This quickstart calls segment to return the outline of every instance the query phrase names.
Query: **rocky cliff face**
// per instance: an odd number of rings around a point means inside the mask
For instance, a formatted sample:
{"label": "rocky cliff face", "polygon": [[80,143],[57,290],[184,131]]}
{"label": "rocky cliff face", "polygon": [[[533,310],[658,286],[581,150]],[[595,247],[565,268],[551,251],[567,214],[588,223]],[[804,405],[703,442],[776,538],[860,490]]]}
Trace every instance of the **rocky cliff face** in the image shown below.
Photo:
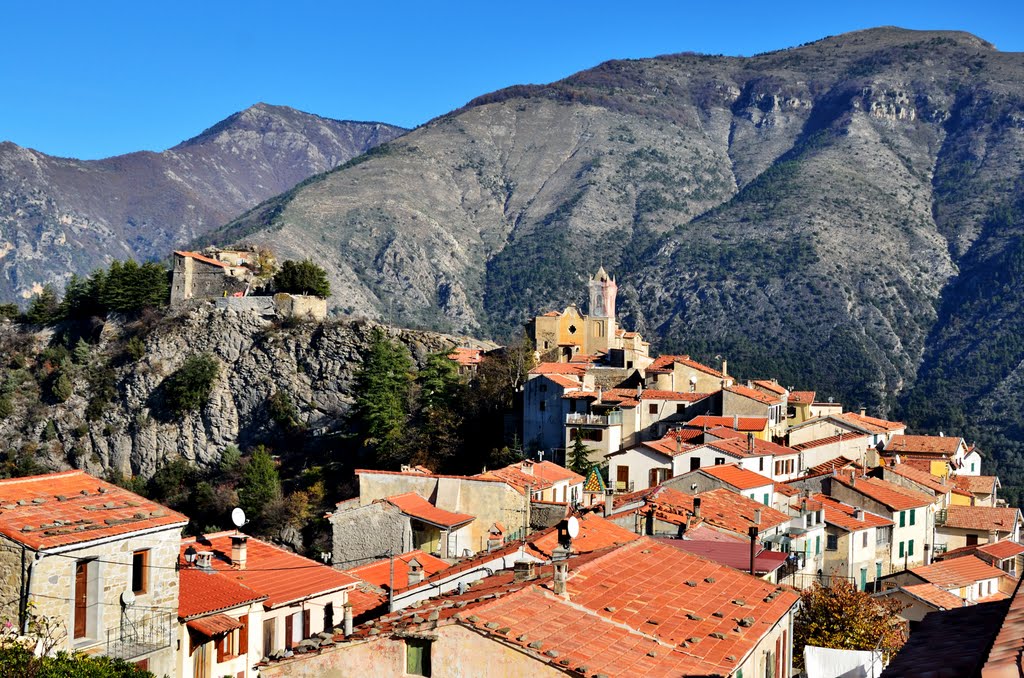
{"label": "rocky cliff face", "polygon": [[53,157],[9,143],[0,143],[0,302],[24,298],[50,281],[60,286],[71,273],[86,274],[116,258],[158,259],[261,202],[403,133],[403,129],[384,124],[336,121],[282,107],[258,104],[224,120],[198,136],[162,153],[141,152],[89,162]]}
{"label": "rocky cliff face", "polygon": [[[12,395],[15,411],[0,423],[0,436],[9,450],[36,448],[36,461],[52,468],[79,467],[101,475],[109,470],[148,477],[166,460],[182,457],[205,467],[218,462],[227,444],[246,446],[264,437],[274,424],[267,413],[267,400],[275,391],[284,391],[296,406],[303,424],[315,435],[328,435],[344,426],[344,417],[353,401],[353,379],[375,323],[367,321],[285,324],[278,317],[249,310],[217,309],[201,303],[158,321],[145,335],[145,355],[135,362],[122,355],[124,334],[132,329],[116,321],[107,322],[101,343],[92,349],[90,362],[74,369],[74,395],[61,405],[37,397],[26,382]],[[221,369],[210,399],[202,409],[175,421],[160,410],[158,393],[161,383],[190,356],[203,353],[214,355]],[[486,346],[467,338],[386,327],[389,336],[408,347],[417,365],[430,353],[460,345]],[[90,422],[85,413],[91,389],[90,374],[106,365],[120,365],[113,370],[115,396],[100,418]],[[19,347],[30,356],[42,350],[53,334],[22,335],[10,324],[0,326],[0,343],[11,356]],[[19,379],[17,369],[6,364],[0,376],[5,383]]]}

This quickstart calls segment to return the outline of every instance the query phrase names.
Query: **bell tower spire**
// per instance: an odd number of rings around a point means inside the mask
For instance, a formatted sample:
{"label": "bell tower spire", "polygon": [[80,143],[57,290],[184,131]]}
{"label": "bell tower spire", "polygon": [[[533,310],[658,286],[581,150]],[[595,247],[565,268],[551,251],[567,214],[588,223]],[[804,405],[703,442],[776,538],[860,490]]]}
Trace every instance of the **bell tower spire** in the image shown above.
{"label": "bell tower spire", "polygon": [[589,292],[589,315],[593,318],[608,318],[614,320],[617,289],[616,281],[608,275],[602,265],[598,271],[590,280],[588,284]]}

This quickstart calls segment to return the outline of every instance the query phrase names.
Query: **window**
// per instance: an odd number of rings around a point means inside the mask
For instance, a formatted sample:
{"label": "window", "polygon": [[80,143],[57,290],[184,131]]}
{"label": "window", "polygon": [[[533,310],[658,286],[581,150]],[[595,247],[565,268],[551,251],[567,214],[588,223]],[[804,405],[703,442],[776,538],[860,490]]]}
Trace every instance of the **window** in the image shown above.
{"label": "window", "polygon": [[820,555],[821,553],[821,539],[819,534],[815,538],[815,555]]}
{"label": "window", "polygon": [[966,534],[966,546],[974,546],[978,544],[979,536],[976,534]]}
{"label": "window", "polygon": [[547,349],[549,348],[549,343],[546,339],[544,342],[544,348]]}
{"label": "window", "polygon": [[905,511],[901,511],[900,513],[899,511],[899,526],[901,527],[905,527],[906,523],[906,513]]}
{"label": "window", "polygon": [[888,545],[891,541],[892,526],[883,526],[885,527],[876,528],[876,545]]}
{"label": "window", "polygon": [[269,656],[275,649],[274,641],[275,629],[275,619],[266,619],[263,623],[263,656]]}
{"label": "window", "polygon": [[546,410],[546,401],[542,400],[539,403],[539,410],[543,412],[544,411]]}
{"label": "window", "polygon": [[424,676],[431,677],[431,641],[422,639],[407,638],[405,642],[406,648],[406,673],[410,675]]}
{"label": "window", "polygon": [[868,544],[868,532],[869,531],[865,530],[862,533],[862,548],[867,548]]}
{"label": "window", "polygon": [[905,543],[901,541],[900,543],[899,541],[898,552],[898,556],[902,559],[905,555]]}
{"label": "window", "polygon": [[972,461],[970,470],[972,474],[973,473],[975,472],[975,463],[973,462]]}
{"label": "window", "polygon": [[676,407],[676,413],[684,413],[686,409],[686,404],[684,403],[678,403]]}
{"label": "window", "polygon": [[838,535],[828,534],[830,535],[826,535],[826,550],[831,551],[838,551]]}
{"label": "window", "polygon": [[332,602],[328,602],[324,607],[323,627],[324,631],[330,632],[334,627],[334,611]]}
{"label": "window", "polygon": [[136,594],[143,594],[147,592],[148,586],[148,568],[149,550],[140,550],[133,553],[132,566],[132,591]]}
{"label": "window", "polygon": [[759,461],[759,471],[764,471],[764,457],[760,457],[758,461]]}
{"label": "window", "polygon": [[654,415],[658,414],[658,408],[657,404],[649,404],[649,409],[648,407],[649,414]]}
{"label": "window", "polygon": [[696,457],[690,458],[690,470],[692,471],[700,468],[701,462],[700,458]]}
{"label": "window", "polygon": [[234,629],[224,635],[217,644],[217,661],[220,663],[229,660],[242,654],[241,629]]}
{"label": "window", "polygon": [[915,514],[916,510],[912,508],[909,512],[909,524],[912,526],[916,525],[915,524]]}
{"label": "window", "polygon": [[714,461],[715,466],[716,465],[724,465],[725,463],[725,458],[720,457],[716,457]]}
{"label": "window", "polygon": [[545,392],[548,390],[548,386],[546,382],[542,381],[539,387],[541,392]]}
{"label": "window", "polygon": [[774,465],[774,474],[777,475],[782,475],[782,462],[780,461],[776,461]]}
{"label": "window", "polygon": [[766,506],[770,506],[771,505],[770,496],[767,492],[763,496],[763,502]]}
{"label": "window", "polygon": [[914,556],[914,539],[913,541],[912,539],[908,541],[908,554],[907,552],[908,557],[910,557]]}

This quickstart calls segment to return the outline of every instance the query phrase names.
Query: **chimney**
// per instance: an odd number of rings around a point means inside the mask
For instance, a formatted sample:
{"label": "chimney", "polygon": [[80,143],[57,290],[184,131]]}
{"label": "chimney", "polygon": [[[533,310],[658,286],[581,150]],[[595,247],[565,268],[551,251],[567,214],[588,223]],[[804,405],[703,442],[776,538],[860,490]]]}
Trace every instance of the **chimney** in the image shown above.
{"label": "chimney", "polygon": [[346,638],[351,636],[353,632],[353,620],[352,603],[346,602],[343,606],[343,633]]}
{"label": "chimney", "polygon": [[739,416],[734,414],[733,417],[733,429],[738,431],[739,427],[738,420]]}
{"label": "chimney", "polygon": [[569,552],[561,547],[552,550],[552,560],[554,569],[553,580],[553,592],[557,595],[562,596],[566,596],[566,584],[568,576],[568,558]]}
{"label": "chimney", "polygon": [[863,417],[864,416],[866,416],[866,407],[861,406],[859,410],[859,415]]}
{"label": "chimney", "polygon": [[855,486],[856,480],[856,474],[855,470],[851,469],[850,472],[850,482],[851,486]]}
{"label": "chimney", "polygon": [[863,513],[862,509],[858,508],[855,508],[853,513],[853,517],[855,520],[862,521],[863,519]]}
{"label": "chimney", "polygon": [[694,517],[699,518],[701,517],[701,497],[694,497],[693,502],[693,513]]}
{"label": "chimney", "polygon": [[231,536],[231,560],[233,567],[242,570],[246,569],[247,551],[247,535],[236,534]]}
{"label": "chimney", "polygon": [[521,583],[534,578],[535,574],[534,565],[533,561],[522,560],[514,562],[514,583]]}
{"label": "chimney", "polygon": [[756,509],[754,513],[754,521],[755,525],[760,525],[762,516],[762,512],[761,509]]}
{"label": "chimney", "polygon": [[929,543],[925,543],[923,548],[924,550],[924,565],[931,565],[931,547]]}
{"label": "chimney", "polygon": [[408,586],[413,586],[422,582],[423,578],[423,572],[422,565],[414,558],[407,563],[408,569]]}
{"label": "chimney", "polygon": [[747,438],[747,447],[748,453],[753,454],[755,450],[754,435],[753,433],[748,433]]}
{"label": "chimney", "polygon": [[721,363],[721,370],[722,375],[727,377],[728,376],[727,365],[727,360],[723,359]]}
{"label": "chimney", "polygon": [[210,551],[199,551],[196,556],[196,566],[201,569],[208,570],[212,570],[212,559],[213,553]]}
{"label": "chimney", "polygon": [[750,541],[750,547],[749,572],[752,576],[756,576],[756,569],[755,565],[757,549],[757,539],[759,532],[758,526],[752,526],[748,528],[748,533]]}
{"label": "chimney", "polygon": [[604,507],[604,517],[610,517],[613,512],[613,498],[614,496],[612,490],[606,490],[605,496]]}

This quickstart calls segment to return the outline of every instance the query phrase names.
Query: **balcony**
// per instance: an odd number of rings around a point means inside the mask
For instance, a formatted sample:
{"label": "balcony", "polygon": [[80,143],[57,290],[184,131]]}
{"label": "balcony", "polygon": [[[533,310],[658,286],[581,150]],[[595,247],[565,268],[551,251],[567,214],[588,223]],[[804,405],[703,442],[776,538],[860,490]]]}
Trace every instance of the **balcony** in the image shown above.
{"label": "balcony", "polygon": [[135,658],[170,646],[175,622],[174,615],[170,613],[160,613],[146,608],[127,608],[122,611],[120,627],[108,629],[105,654],[111,657],[129,661]]}
{"label": "balcony", "polygon": [[622,425],[622,411],[613,411],[605,415],[574,413],[570,413],[566,415],[566,424],[603,426]]}
{"label": "balcony", "polygon": [[634,481],[620,481],[615,482],[615,491],[623,493],[632,493],[634,490]]}

